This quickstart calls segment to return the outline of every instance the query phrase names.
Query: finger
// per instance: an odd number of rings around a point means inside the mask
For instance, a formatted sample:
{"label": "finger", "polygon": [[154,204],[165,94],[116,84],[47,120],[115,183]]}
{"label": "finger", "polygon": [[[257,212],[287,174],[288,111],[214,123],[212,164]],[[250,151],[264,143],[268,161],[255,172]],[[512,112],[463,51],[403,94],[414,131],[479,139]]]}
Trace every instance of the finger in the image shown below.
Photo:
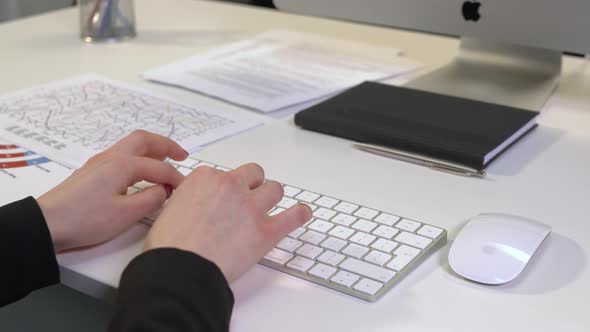
{"label": "finger", "polygon": [[258,208],[259,206],[264,212],[268,211],[278,204],[281,200],[284,194],[284,190],[281,184],[275,181],[268,181],[252,191],[249,194],[252,199]]}
{"label": "finger", "polygon": [[122,169],[115,170],[124,177],[121,182],[121,184],[127,187],[144,180],[152,183],[161,184],[169,184],[176,188],[183,181],[184,177],[175,167],[167,163],[153,159],[142,157],[128,157],[124,159],[120,159],[113,165]]}
{"label": "finger", "polygon": [[291,232],[304,224],[312,218],[312,211],[310,207],[304,204],[298,204],[283,212],[268,218],[268,222],[264,224],[264,226],[269,235],[269,237],[273,242],[277,242],[286,236]]}
{"label": "finger", "polygon": [[157,210],[161,208],[172,193],[172,185],[154,185],[134,194],[121,197],[121,202],[123,214],[125,215],[120,219],[124,220],[137,221],[147,216]]}
{"label": "finger", "polygon": [[177,143],[169,138],[142,130],[138,130],[129,135],[109,149],[108,153],[112,152],[137,156],[142,156],[155,159],[162,160],[168,157],[174,160],[181,161],[187,159],[188,153]]}
{"label": "finger", "polygon": [[233,174],[239,177],[244,184],[250,189],[255,189],[262,185],[264,181],[264,171],[262,167],[257,164],[251,163],[249,164],[243,165],[236,169],[230,172],[230,174]]}

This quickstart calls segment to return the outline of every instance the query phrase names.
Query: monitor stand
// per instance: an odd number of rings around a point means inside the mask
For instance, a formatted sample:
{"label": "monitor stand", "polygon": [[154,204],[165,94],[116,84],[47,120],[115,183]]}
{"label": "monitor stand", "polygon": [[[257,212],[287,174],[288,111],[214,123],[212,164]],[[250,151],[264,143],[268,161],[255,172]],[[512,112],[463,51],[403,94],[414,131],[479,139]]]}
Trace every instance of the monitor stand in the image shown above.
{"label": "monitor stand", "polygon": [[540,111],[557,86],[561,72],[562,56],[560,52],[468,38],[462,38],[459,53],[451,63],[433,71],[410,82],[406,86],[412,88],[488,102],[531,110]]}

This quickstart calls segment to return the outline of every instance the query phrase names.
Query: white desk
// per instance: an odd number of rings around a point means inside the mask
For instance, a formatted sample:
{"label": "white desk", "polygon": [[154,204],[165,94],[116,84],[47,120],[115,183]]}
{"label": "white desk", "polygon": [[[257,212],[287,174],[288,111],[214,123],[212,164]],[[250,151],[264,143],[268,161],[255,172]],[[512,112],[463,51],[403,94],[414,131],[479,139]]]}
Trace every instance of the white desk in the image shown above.
{"label": "white desk", "polygon": [[[267,120],[267,126],[208,148],[196,157],[231,166],[255,160],[267,169],[269,177],[326,194],[433,223],[449,230],[450,244],[467,218],[483,211],[508,212],[533,218],[552,225],[554,232],[543,245],[523,275],[513,283],[497,287],[477,285],[458,278],[450,271],[447,261],[448,245],[433,256],[377,303],[369,304],[258,265],[233,285],[236,301],[232,325],[234,331],[509,331],[583,331],[590,325],[590,317],[587,313],[590,283],[586,257],[590,249],[590,225],[588,205],[590,194],[590,101],[587,91],[577,91],[583,60],[567,59],[564,71],[565,88],[550,101],[561,108],[550,108],[541,121],[541,126],[513,147],[488,168],[489,176],[484,180],[458,177],[352,150],[350,142],[297,129],[290,120]],[[409,55],[431,66],[443,64],[452,57],[458,44],[454,39],[284,14],[273,11],[219,3],[182,0],[137,0],[139,39],[124,44],[84,45],[78,39],[77,10],[71,9],[0,26],[0,93],[91,71],[167,93],[188,101],[203,97],[182,91],[142,82],[137,75],[151,67],[176,60],[258,32],[273,28],[290,28],[399,47]],[[105,297],[117,286],[122,269],[140,250],[147,227],[139,225],[112,242],[89,250],[59,255],[64,282],[91,294]],[[32,194],[39,194],[49,188],[30,188]],[[213,107],[233,108],[213,100]]]}

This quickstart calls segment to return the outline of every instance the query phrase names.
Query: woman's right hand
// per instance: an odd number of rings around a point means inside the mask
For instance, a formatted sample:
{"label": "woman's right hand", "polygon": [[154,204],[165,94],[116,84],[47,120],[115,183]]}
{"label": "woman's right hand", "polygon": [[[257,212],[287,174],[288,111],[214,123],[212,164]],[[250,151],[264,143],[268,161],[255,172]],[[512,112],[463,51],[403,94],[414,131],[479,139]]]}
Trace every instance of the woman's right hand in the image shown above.
{"label": "woman's right hand", "polygon": [[173,194],[160,216],[151,228],[145,243],[145,250],[158,248],[171,247],[193,252],[215,263],[221,270],[229,282],[236,280],[254,265],[276,245],[286,235],[312,218],[311,209],[303,204],[299,204],[275,216],[268,216],[267,212],[281,200],[284,192],[282,186],[274,181],[264,182],[264,170],[256,164],[247,164],[233,171],[225,172],[207,167],[199,167],[183,181]]}

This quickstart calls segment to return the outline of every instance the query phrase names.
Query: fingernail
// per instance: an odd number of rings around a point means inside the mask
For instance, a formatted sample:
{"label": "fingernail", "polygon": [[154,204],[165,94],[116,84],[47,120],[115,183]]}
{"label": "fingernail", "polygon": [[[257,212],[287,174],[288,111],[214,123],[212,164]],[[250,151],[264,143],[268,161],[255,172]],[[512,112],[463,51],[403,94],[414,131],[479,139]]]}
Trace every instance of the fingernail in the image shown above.
{"label": "fingernail", "polygon": [[188,158],[189,154],[186,150],[185,150],[183,148],[183,150]]}
{"label": "fingernail", "polygon": [[166,199],[170,198],[172,194],[173,190],[173,186],[169,184],[164,184],[163,186],[166,192]]}

